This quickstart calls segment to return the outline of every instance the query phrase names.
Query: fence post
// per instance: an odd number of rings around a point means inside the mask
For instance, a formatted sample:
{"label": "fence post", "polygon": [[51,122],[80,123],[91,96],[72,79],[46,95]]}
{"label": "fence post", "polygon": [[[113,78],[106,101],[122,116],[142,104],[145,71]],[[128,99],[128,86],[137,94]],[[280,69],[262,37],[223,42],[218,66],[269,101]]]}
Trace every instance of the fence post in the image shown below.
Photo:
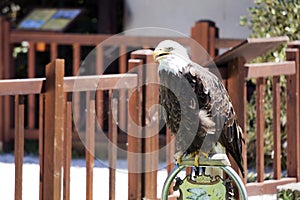
{"label": "fence post", "polygon": [[0,31],[1,29],[0,38],[0,78],[10,78],[12,68],[11,70],[10,66],[10,60],[11,56],[10,47],[10,24],[4,17],[0,17]]}
{"label": "fence post", "polygon": [[64,91],[63,87],[64,69],[64,60],[57,59],[46,66],[46,72],[45,95],[45,116],[44,114],[45,125],[43,141],[43,160],[42,185],[42,193],[43,200],[54,200],[61,199],[62,183],[62,161],[63,145],[64,119]]}
{"label": "fence post", "polygon": [[143,84],[142,82],[144,88],[143,92],[145,92],[143,95],[143,110],[140,112],[143,112],[142,116],[144,116],[142,123],[146,127],[144,137],[145,138],[143,143],[144,149],[143,153],[146,153],[144,157],[144,169],[145,171],[142,183],[144,187],[143,190],[144,195],[143,195],[145,199],[157,199],[157,173],[158,165],[159,133],[158,120],[159,113],[151,111],[151,107],[157,105],[159,100],[159,85],[155,85],[155,83],[158,83],[158,77],[156,64],[154,64],[153,57],[153,50],[139,50],[131,53],[131,58],[136,59],[140,59],[144,61],[144,64],[148,64],[143,68]]}
{"label": "fence post", "polygon": [[295,60],[296,74],[287,77],[287,135],[287,172],[289,177],[296,177],[298,182],[300,179],[300,149],[299,145],[300,141],[300,102],[299,94],[300,90],[300,73],[299,69],[300,61],[300,53],[299,55],[300,46],[298,46],[298,49],[287,49],[286,56],[288,60]]}
{"label": "fence post", "polygon": [[[142,173],[136,173],[141,171],[142,167],[142,156],[134,156],[142,153],[142,137],[134,137],[141,134],[142,129],[136,130],[134,126],[129,122],[127,129],[128,134],[127,138],[128,146],[128,169],[129,173],[128,174],[128,200],[142,199]],[[131,117],[133,122],[139,126],[142,126],[142,116],[140,112],[142,105],[139,99],[142,99],[142,88],[138,88],[134,91],[129,91],[132,92],[128,104],[128,118]],[[143,61],[139,59],[128,59],[128,70],[130,71],[132,70],[137,73],[139,78],[143,77],[142,76],[142,72],[138,70],[138,71],[133,70],[141,65],[142,67]],[[143,84],[138,84],[139,87]]]}
{"label": "fence post", "polygon": [[[246,137],[246,82],[244,74],[244,67],[245,61],[246,60],[241,57],[239,57],[235,59],[228,63],[228,72],[227,87],[228,93],[232,101],[236,114],[237,115],[239,124],[243,131],[244,137],[245,139]],[[243,155],[245,174],[244,183],[246,183],[247,171],[246,147],[246,145],[243,145]],[[237,171],[238,167],[237,166],[233,166],[233,168]]]}
{"label": "fence post", "polygon": [[191,46],[191,56],[192,60],[200,64],[203,64],[210,59],[205,56],[211,56],[209,57],[214,58],[216,56],[218,52],[216,50],[215,45],[215,41],[218,36],[218,28],[216,27],[214,22],[209,20],[200,20],[195,23],[194,27],[191,28],[191,38],[195,40],[207,53],[207,55],[203,54],[199,48],[192,43]]}

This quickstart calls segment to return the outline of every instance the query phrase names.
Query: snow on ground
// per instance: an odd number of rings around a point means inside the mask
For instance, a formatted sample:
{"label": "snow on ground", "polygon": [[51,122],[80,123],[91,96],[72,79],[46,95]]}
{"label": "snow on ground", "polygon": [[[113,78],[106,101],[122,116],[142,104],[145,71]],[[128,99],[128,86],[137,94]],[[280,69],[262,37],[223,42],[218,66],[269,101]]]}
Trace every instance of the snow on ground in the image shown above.
{"label": "snow on ground", "polygon": [[[23,200],[39,200],[39,162],[38,157],[30,156],[25,156],[23,168]],[[14,157],[10,154],[0,154],[0,200],[14,200]],[[86,193],[86,182],[85,159],[76,159],[72,160],[71,173],[71,200],[84,200]],[[94,199],[108,199],[108,180],[109,182],[108,168],[102,163],[95,161],[94,174],[94,179],[93,177],[94,185],[93,192]],[[128,177],[125,169],[121,170],[116,170],[116,199],[119,200],[127,199],[128,183]],[[158,196],[160,196],[163,184],[167,176],[167,171],[163,169],[158,172]],[[277,195],[265,195],[263,196],[255,196],[247,198],[250,200],[275,200]],[[121,165],[126,166],[126,162],[121,160]]]}
{"label": "snow on ground", "polygon": [[[23,200],[39,200],[39,164],[38,157],[25,156],[24,160],[23,171]],[[14,159],[13,155],[9,154],[0,155],[0,200],[14,200]],[[85,160],[82,159],[72,160],[71,175],[71,185],[70,190],[71,200],[84,200],[86,193],[86,181]],[[94,173],[93,184],[94,182],[93,193],[94,199],[108,199],[108,190],[109,172],[107,167],[99,162],[95,161]],[[116,199],[119,200],[127,199],[128,183],[128,175],[124,169],[122,170],[116,170]],[[163,186],[164,181],[167,176],[167,171],[163,169],[158,172],[158,194],[160,197],[160,192]]]}

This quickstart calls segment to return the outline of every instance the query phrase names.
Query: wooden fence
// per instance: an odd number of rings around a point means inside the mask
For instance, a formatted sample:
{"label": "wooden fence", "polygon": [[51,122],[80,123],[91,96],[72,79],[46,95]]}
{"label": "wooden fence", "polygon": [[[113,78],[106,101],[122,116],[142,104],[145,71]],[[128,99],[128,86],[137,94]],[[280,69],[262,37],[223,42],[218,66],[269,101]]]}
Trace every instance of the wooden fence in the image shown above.
{"label": "wooden fence", "polygon": [[[106,75],[78,77],[64,77],[64,60],[56,60],[46,66],[46,78],[18,79],[0,80],[0,95],[3,96],[9,95],[14,97],[15,123],[14,121],[15,165],[15,199],[22,199],[22,171],[24,152],[24,96],[32,94],[38,94],[40,99],[39,120],[39,145],[40,167],[40,199],[62,199],[70,199],[70,170],[73,128],[72,127],[73,116],[72,115],[72,93],[77,92],[84,92],[86,97],[86,129],[84,138],[86,143],[86,199],[92,199],[93,189],[93,175],[96,119],[95,118],[95,95],[90,94],[96,90],[109,90],[109,102],[116,104],[121,100],[112,96],[112,91],[121,89],[132,90],[136,90],[138,83],[138,79],[136,74],[128,74]],[[110,110],[108,137],[112,143],[117,145],[117,119],[114,119]],[[137,95],[133,95],[130,100],[130,115],[137,120],[138,112],[138,106]],[[115,193],[115,168],[110,168],[110,176],[109,189],[110,199],[114,199]],[[116,163],[116,153],[111,153],[108,158],[110,163]],[[129,143],[128,149],[132,148],[130,141],[133,139],[128,139]],[[75,81],[81,87],[74,87]],[[130,182],[135,175],[129,175]],[[133,130],[129,127],[127,132],[131,133]],[[123,84],[116,84],[121,80]],[[111,146],[106,148],[114,149]],[[98,83],[96,88],[94,83]],[[134,187],[130,187],[132,191],[136,184]]]}
{"label": "wooden fence", "polygon": [[[0,33],[1,41],[0,56],[2,71],[1,78],[7,79],[13,77],[12,62],[10,55],[12,45],[24,41],[29,41],[28,64],[28,80],[4,80],[0,81],[1,106],[0,111],[7,116],[1,120],[1,138],[4,143],[14,137],[15,145],[16,165],[16,175],[22,173],[23,152],[22,147],[25,138],[39,138],[40,147],[41,181],[40,195],[42,199],[59,197],[61,188],[59,166],[63,166],[63,193],[64,199],[69,199],[69,170],[71,156],[70,152],[72,135],[72,90],[70,84],[76,77],[63,78],[63,67],[53,67],[57,65],[62,65],[62,61],[54,61],[58,57],[58,45],[69,45],[73,47],[73,75],[75,75],[80,66],[81,50],[82,46],[95,46],[112,36],[110,35],[88,35],[41,33],[10,31],[8,23],[1,19],[0,24],[4,31]],[[191,30],[191,36],[205,48],[219,68],[228,92],[231,97],[242,128],[246,131],[246,80],[253,78],[257,80],[256,90],[257,94],[256,105],[257,112],[256,129],[257,140],[256,147],[257,162],[256,160],[257,182],[246,184],[249,195],[275,194],[277,185],[300,181],[300,154],[299,145],[300,139],[299,120],[299,53],[300,47],[299,42],[291,42],[287,51],[287,61],[280,63],[270,63],[248,64],[252,59],[287,41],[286,37],[263,39],[247,39],[240,44],[241,40],[218,38],[218,30],[212,22],[197,22]],[[154,47],[162,40],[170,38],[161,37],[114,36],[114,40],[109,41],[108,45],[114,45],[119,47],[119,73],[123,73],[137,66],[153,63],[151,50],[144,50],[131,53],[131,59],[127,60],[126,53],[129,47]],[[266,77],[271,77],[273,81],[273,118],[274,158],[274,175],[272,180],[264,181],[264,117],[263,108],[265,81]],[[130,98],[128,112],[139,124],[145,126],[155,113],[148,112],[149,108],[158,101],[157,86],[146,86]],[[157,199],[157,170],[143,174],[135,173],[129,173],[129,181],[128,199],[134,199]],[[281,164],[280,123],[279,119],[280,109],[280,85],[279,76],[285,76],[287,80],[287,173],[287,177],[281,177]],[[53,61],[46,73],[46,79],[34,79],[35,57],[35,47],[38,42],[46,43],[50,49],[50,56],[49,61]],[[153,152],[159,148],[159,139],[158,135],[141,140],[127,134],[128,152]],[[101,106],[94,108],[95,102],[103,98],[98,91],[95,100],[86,92],[87,117],[86,130],[89,134],[86,143],[90,148],[94,149],[93,137],[94,125],[88,122],[93,116],[93,109],[98,114],[103,112]],[[87,199],[91,199],[92,190],[93,152],[86,151],[87,169]],[[126,75],[128,81],[133,81],[132,86],[140,87],[148,81],[140,77],[151,77],[152,70],[145,67],[139,75]],[[171,38],[187,46],[191,47],[192,58],[197,61],[197,49],[193,48],[188,38]],[[98,89],[112,90],[117,88],[111,88],[122,75],[112,75],[112,77],[100,76],[100,79],[108,78],[110,85]],[[96,62],[100,73],[103,65],[103,45],[97,48]],[[158,158],[144,158],[138,162],[140,166],[157,166]],[[111,141],[116,141],[116,127],[109,116],[109,133]],[[35,125],[36,118],[35,114],[36,106],[33,94],[39,94],[39,124]],[[111,199],[114,199],[114,169],[110,170],[110,191]],[[120,104],[118,113],[125,113],[127,104],[120,100],[110,101]],[[16,199],[20,198],[22,180],[16,179]],[[14,116],[10,111],[11,99],[7,95],[15,95]],[[235,46],[231,50],[219,56],[218,50]],[[138,167],[129,163],[133,163],[129,155],[128,160],[128,169]],[[167,150],[168,157],[173,157],[174,147]],[[55,115],[59,115],[64,119],[56,124]],[[125,117],[120,114],[119,123],[126,123]],[[24,130],[24,120],[27,116],[28,120],[28,128]],[[89,91],[91,86],[85,85],[80,91]],[[24,105],[23,96],[28,96],[28,105]],[[54,122],[53,126],[44,122],[45,118]],[[57,95],[63,91],[56,85],[64,85],[63,95]],[[52,171],[46,172],[43,167],[49,165]],[[170,142],[171,138],[167,132],[166,143]],[[14,130],[15,137],[10,136],[12,126]],[[111,162],[114,163],[115,154],[111,154]],[[247,160],[246,153],[246,147],[244,147],[244,160]],[[28,106],[28,112],[24,114],[24,107]],[[127,126],[127,132],[131,131],[132,126]],[[47,132],[59,134],[58,135],[46,134]],[[60,147],[63,141],[66,148]],[[15,125],[11,126],[12,118]],[[63,104],[65,109],[59,108]],[[62,141],[55,141],[62,137]],[[85,77],[89,80],[94,77]],[[248,165],[245,161],[245,170]],[[58,105],[55,101],[63,103]],[[52,79],[54,75],[59,77]],[[206,63],[208,68],[210,63]],[[38,132],[34,131],[38,127]]]}
{"label": "wooden fence", "polygon": [[[247,99],[247,92],[246,81],[250,79],[256,79],[256,163],[256,171],[257,173],[256,182],[252,183],[247,183],[246,177],[244,180],[249,196],[268,194],[275,194],[277,185],[281,185],[293,182],[299,182],[300,162],[299,140],[300,136],[299,126],[300,122],[299,115],[299,105],[300,101],[299,96],[299,54],[300,46],[299,41],[290,42],[286,51],[286,61],[278,63],[262,63],[248,64],[251,60],[273,49],[284,42],[288,42],[288,38],[284,37],[271,38],[267,39],[258,39],[250,38],[242,42],[223,54],[217,55],[218,50],[220,46],[218,46],[218,30],[213,23],[201,23],[197,25],[197,22],[195,26],[192,30],[192,35],[196,35],[197,28],[202,31],[202,36],[204,35],[206,39],[199,37],[197,41],[205,47],[214,60],[219,69],[238,116],[240,124],[247,138],[246,127],[246,115],[247,109],[246,105]],[[264,149],[264,133],[265,128],[264,103],[266,82],[265,81],[268,77],[272,79],[273,112],[273,120],[272,124],[273,130],[273,150],[274,154],[273,177],[271,180],[265,180]],[[287,136],[287,145],[286,150],[287,159],[286,163],[287,169],[287,177],[282,178],[281,161],[281,155],[282,151],[280,121],[280,93],[285,92],[281,90],[280,83],[280,76],[285,76],[287,80],[286,110],[287,120],[286,128]],[[244,160],[247,160],[247,149],[244,145]],[[246,161],[243,168],[248,169]]]}
{"label": "wooden fence", "polygon": [[[38,67],[42,67],[51,61],[61,56],[59,52],[60,47],[70,47],[71,52],[69,56],[72,58],[70,62],[71,71],[70,75],[77,75],[81,63],[86,55],[82,55],[83,51],[85,47],[97,47],[95,51],[96,54],[95,59],[96,61],[95,66],[96,74],[102,74],[104,69],[105,52],[105,48],[109,47],[113,47],[117,49],[119,56],[117,56],[118,66],[118,73],[125,73],[128,69],[127,58],[128,54],[132,49],[149,48],[154,48],[161,41],[167,39],[173,39],[188,47],[193,46],[189,37],[147,37],[135,36],[113,35],[108,35],[90,34],[86,35],[80,34],[73,34],[41,32],[36,32],[13,30],[10,29],[8,22],[1,18],[0,21],[0,27],[3,31],[0,33],[1,41],[1,50],[0,57],[2,70],[0,74],[0,78],[5,79],[15,77],[14,59],[11,57],[12,53],[13,47],[25,41],[28,42],[27,63],[24,63],[27,70],[27,78],[36,78],[36,72]],[[38,139],[37,122],[38,117],[36,113],[37,108],[36,103],[37,101],[34,95],[29,95],[27,101],[26,123],[25,138],[34,139]],[[12,139],[12,126],[13,116],[12,114],[0,122],[1,133],[0,138],[3,142],[4,146]],[[203,23],[205,29],[210,22],[203,22],[196,25],[193,29],[191,36],[205,48],[210,47],[212,43],[204,43],[199,39],[199,35],[203,35]],[[217,49],[230,48],[243,40],[237,39],[216,38],[214,43]],[[36,61],[39,43],[45,46],[45,51],[49,52],[49,56],[48,61],[39,65]],[[9,98],[4,98],[3,113],[10,113]],[[199,57],[196,53],[197,48],[192,48],[192,56],[196,62]],[[99,92],[98,96],[99,102],[101,98]],[[101,110],[97,111],[101,114]],[[211,54],[213,57],[215,54]]]}

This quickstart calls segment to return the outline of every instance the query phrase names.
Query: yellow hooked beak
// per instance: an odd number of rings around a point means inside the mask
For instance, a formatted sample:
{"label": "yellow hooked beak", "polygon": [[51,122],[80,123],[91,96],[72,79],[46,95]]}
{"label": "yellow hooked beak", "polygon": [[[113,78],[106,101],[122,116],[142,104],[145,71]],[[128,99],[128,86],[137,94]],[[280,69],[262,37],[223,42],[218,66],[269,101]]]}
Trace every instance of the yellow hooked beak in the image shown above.
{"label": "yellow hooked beak", "polygon": [[155,51],[153,53],[153,57],[155,62],[159,62],[157,61],[163,58],[167,55],[170,54],[170,51],[169,51],[162,49],[155,49]]}

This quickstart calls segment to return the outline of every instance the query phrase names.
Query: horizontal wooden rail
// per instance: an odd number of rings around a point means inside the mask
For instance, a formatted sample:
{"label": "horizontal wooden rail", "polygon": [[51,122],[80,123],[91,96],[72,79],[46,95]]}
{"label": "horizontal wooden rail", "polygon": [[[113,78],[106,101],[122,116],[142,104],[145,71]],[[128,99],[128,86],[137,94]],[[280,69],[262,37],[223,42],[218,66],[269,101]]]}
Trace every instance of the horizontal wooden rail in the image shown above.
{"label": "horizontal wooden rail", "polygon": [[101,90],[116,89],[133,88],[137,86],[137,81],[138,79],[136,74],[111,74],[109,75],[101,75],[85,76],[81,76],[65,77],[64,80],[64,88],[65,92],[71,92],[88,91]]}
{"label": "horizontal wooden rail", "polygon": [[154,47],[161,41],[168,39],[176,40],[177,41],[184,45],[189,45],[191,40],[190,38],[186,37],[155,37],[137,36],[119,35],[97,34],[85,34],[87,35],[79,34],[54,33],[48,32],[43,33],[41,32],[20,31],[12,30],[10,37],[10,43],[18,43],[23,41],[34,42],[55,43],[59,43],[59,45],[73,45],[74,43],[79,44],[82,46],[87,45],[97,45],[105,40],[105,45],[116,45],[137,46],[147,46]]}
{"label": "horizontal wooden rail", "polygon": [[[115,74],[111,75],[104,75],[84,76],[64,77],[64,92],[83,91],[104,90],[113,89],[132,88],[137,86],[137,75],[133,74]],[[32,78],[30,79],[18,79],[0,80],[0,96],[11,95],[19,95],[38,94],[43,92],[43,86],[45,83],[45,78]]]}
{"label": "horizontal wooden rail", "polygon": [[216,38],[215,44],[215,48],[218,49],[223,49],[221,48],[225,49],[233,47],[238,45],[244,41],[244,39],[240,39],[228,38]]}
{"label": "horizontal wooden rail", "polygon": [[[85,35],[79,34],[72,34],[58,33],[54,34],[50,32],[38,33],[36,32],[12,30],[10,37],[10,43],[18,43],[23,41],[52,43],[58,43],[58,40],[60,45],[73,45],[74,43],[82,45],[96,45],[104,41],[105,41],[105,45],[116,45],[139,46],[147,46],[154,47],[161,41],[169,39],[177,41],[186,46],[190,46],[192,40],[187,37],[166,37],[158,36],[154,37],[146,36],[137,36],[100,34],[89,34]],[[237,45],[244,41],[244,39],[224,38],[216,38],[215,45],[215,49],[225,48],[229,48]]]}
{"label": "horizontal wooden rail", "polygon": [[248,79],[253,78],[268,77],[272,76],[289,75],[296,74],[295,63],[294,61],[284,61],[286,62],[273,63],[275,62],[261,63],[245,64],[245,78]]}
{"label": "horizontal wooden rail", "polygon": [[248,38],[242,42],[238,45],[222,54],[214,58],[214,63],[218,66],[225,65],[232,60],[233,60],[239,57],[243,57],[245,61],[245,63],[248,63],[255,58],[262,55],[267,52],[277,47],[281,44],[285,42],[288,42],[288,37],[282,36],[283,37],[263,38]]}
{"label": "horizontal wooden rail", "polygon": [[38,94],[42,92],[42,88],[44,84],[45,78],[33,78],[29,79],[14,79],[0,80],[0,96],[11,95],[21,95],[34,94]]}
{"label": "horizontal wooden rail", "polygon": [[290,183],[295,183],[296,181],[297,183],[296,178],[283,178],[279,180],[267,180],[263,182],[255,183],[247,183],[246,187],[248,196],[262,195],[267,194],[276,194],[276,189],[278,185],[282,185]]}

